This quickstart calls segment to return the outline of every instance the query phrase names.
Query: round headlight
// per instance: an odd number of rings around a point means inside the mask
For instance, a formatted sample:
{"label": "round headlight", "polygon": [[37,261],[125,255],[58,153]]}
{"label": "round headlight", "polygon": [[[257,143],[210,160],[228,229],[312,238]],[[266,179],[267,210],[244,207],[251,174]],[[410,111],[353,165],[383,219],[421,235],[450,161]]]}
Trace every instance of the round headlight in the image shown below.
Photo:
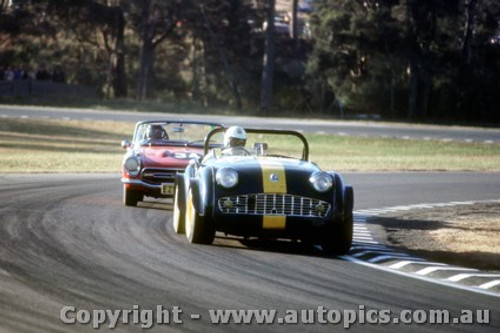
{"label": "round headlight", "polygon": [[124,165],[125,170],[131,175],[134,176],[138,174],[140,170],[140,161],[137,157],[133,156],[129,157],[125,160]]}
{"label": "round headlight", "polygon": [[319,192],[325,192],[331,189],[333,184],[332,178],[329,174],[325,172],[318,171],[313,173],[309,179],[315,190]]}
{"label": "round headlight", "polygon": [[222,168],[217,171],[216,176],[216,180],[219,185],[225,188],[231,188],[237,185],[238,181],[238,174],[235,170],[228,168]]}

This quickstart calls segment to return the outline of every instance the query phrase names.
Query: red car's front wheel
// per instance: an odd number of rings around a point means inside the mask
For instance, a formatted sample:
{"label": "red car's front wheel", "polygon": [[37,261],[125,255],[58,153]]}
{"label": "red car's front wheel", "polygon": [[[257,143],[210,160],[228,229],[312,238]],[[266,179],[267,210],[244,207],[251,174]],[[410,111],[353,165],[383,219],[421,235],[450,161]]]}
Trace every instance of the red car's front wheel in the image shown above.
{"label": "red car's front wheel", "polygon": [[124,185],[123,188],[123,201],[126,206],[137,206],[138,202],[143,200],[144,196],[144,194],[136,190],[131,189]]}

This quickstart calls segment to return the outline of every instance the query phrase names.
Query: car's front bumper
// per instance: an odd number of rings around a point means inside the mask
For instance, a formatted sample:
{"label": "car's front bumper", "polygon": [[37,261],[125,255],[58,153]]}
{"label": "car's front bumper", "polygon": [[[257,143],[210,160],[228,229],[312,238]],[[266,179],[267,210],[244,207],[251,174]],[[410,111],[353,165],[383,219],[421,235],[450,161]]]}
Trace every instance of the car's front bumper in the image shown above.
{"label": "car's front bumper", "polygon": [[121,181],[123,184],[127,184],[132,186],[143,187],[144,189],[155,190],[161,190],[161,184],[153,184],[142,181],[144,180],[138,179],[132,179],[122,177]]}
{"label": "car's front bumper", "polygon": [[175,182],[167,182],[160,184],[154,184],[146,182],[141,179],[133,179],[122,177],[121,182],[128,188],[140,191],[145,193],[145,195],[156,197],[166,197],[164,198],[172,197],[174,193],[168,194],[162,193],[162,188],[166,185],[171,185],[175,187]]}
{"label": "car's front bumper", "polygon": [[327,233],[330,227],[342,221],[342,216],[336,214],[327,218],[301,217],[267,216],[251,215],[216,214],[211,216],[215,224],[216,230],[235,235],[253,237],[269,236],[277,238],[304,239],[310,238],[316,239]]}

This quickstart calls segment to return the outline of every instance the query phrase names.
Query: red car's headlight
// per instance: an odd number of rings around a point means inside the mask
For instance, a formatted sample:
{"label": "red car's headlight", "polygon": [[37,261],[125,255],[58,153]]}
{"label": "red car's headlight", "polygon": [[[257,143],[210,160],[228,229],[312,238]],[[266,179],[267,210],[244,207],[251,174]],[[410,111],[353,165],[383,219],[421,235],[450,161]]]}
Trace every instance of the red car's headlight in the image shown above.
{"label": "red car's headlight", "polygon": [[128,174],[133,177],[138,175],[140,171],[141,164],[140,159],[134,156],[132,156],[127,158],[124,162],[124,167]]}

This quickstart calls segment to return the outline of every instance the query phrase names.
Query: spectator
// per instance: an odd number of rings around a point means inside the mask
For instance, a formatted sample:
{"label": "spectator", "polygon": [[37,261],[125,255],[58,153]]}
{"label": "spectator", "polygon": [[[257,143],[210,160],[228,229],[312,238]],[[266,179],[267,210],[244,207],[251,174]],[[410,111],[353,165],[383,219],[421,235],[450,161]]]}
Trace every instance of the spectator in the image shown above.
{"label": "spectator", "polygon": [[5,71],[5,80],[10,81],[14,80],[14,73],[11,67],[7,67],[7,69]]}
{"label": "spectator", "polygon": [[23,79],[35,80],[36,78],[36,73],[30,66],[24,73]]}
{"label": "spectator", "polygon": [[22,79],[24,75],[24,71],[21,68],[17,67],[13,70],[14,80],[18,80]]}
{"label": "spectator", "polygon": [[53,82],[61,83],[65,83],[65,74],[61,67],[62,66],[57,66],[54,70],[52,74],[52,78]]}
{"label": "spectator", "polygon": [[42,64],[36,74],[36,79],[39,80],[49,80],[51,79],[51,75],[50,74],[46,68],[44,64]]}

